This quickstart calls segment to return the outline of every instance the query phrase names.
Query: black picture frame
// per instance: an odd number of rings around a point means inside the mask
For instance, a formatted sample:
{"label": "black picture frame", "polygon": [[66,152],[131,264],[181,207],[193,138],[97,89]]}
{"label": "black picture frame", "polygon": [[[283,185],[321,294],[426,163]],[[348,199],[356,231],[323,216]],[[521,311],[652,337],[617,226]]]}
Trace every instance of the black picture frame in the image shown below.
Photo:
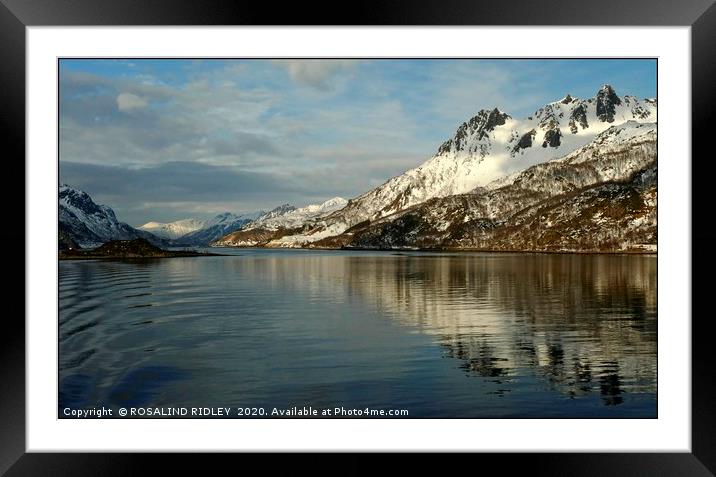
{"label": "black picture frame", "polygon": [[[716,236],[709,226],[714,160],[712,152],[715,104],[716,66],[713,49],[716,44],[716,7],[713,0],[693,0],[674,2],[639,0],[607,0],[576,2],[567,0],[502,2],[469,0],[416,1],[402,0],[380,4],[356,2],[347,9],[331,4],[297,2],[282,4],[211,0],[0,0],[0,118],[6,154],[3,160],[5,197],[14,188],[12,198],[25,197],[25,28],[29,26],[128,25],[515,25],[691,26],[692,107],[692,225],[691,236],[692,270],[692,316],[663,316],[659,319],[692,320],[692,453],[611,453],[502,455],[481,454],[479,464],[484,469],[493,464],[510,473],[520,468],[533,474],[588,475],[714,475],[716,471],[716,392],[712,370],[716,361],[708,332],[711,318],[706,302],[711,284],[708,275],[715,261],[711,248]],[[13,226],[0,228],[0,239],[7,253],[12,277],[6,291],[6,310],[4,314],[0,366],[0,472],[9,475],[125,475],[150,469],[137,463],[137,456],[126,454],[69,454],[25,453],[25,344],[24,303],[10,308],[25,292],[25,258],[32,251],[25,248],[22,256],[16,251],[25,241],[25,211],[15,199],[4,213]],[[206,469],[208,464],[219,466],[230,456],[144,454],[143,459],[161,459],[162,465]],[[368,470],[371,465],[353,455],[344,462],[344,473]],[[317,463],[294,456],[291,466],[302,463],[312,469]],[[686,167],[690,158],[666,158],[683,161]],[[264,456],[254,463],[267,466]],[[270,465],[277,471],[277,464],[273,458]]]}

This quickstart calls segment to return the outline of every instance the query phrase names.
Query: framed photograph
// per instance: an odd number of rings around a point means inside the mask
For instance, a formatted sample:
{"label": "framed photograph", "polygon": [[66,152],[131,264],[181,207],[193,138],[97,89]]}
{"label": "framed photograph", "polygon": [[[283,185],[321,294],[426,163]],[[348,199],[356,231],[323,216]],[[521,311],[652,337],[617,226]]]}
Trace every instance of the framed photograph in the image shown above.
{"label": "framed photograph", "polygon": [[530,453],[520,465],[537,473],[604,474],[712,475],[716,466],[708,312],[696,313],[710,280],[691,273],[710,266],[711,231],[694,229],[709,215],[710,154],[704,154],[712,124],[716,11],[711,1],[692,1],[678,7],[630,2],[511,4],[498,10],[465,2],[360,7],[350,21],[311,17],[304,12],[221,2],[166,4],[137,8],[130,2],[54,2],[2,0],[4,130],[17,152],[7,156],[8,177],[7,208],[16,214],[4,235],[11,259],[22,260],[14,248],[23,243],[24,310],[9,314],[4,350],[1,471],[11,474],[121,472],[134,466],[132,453],[287,452],[480,452],[497,463],[501,453]]}

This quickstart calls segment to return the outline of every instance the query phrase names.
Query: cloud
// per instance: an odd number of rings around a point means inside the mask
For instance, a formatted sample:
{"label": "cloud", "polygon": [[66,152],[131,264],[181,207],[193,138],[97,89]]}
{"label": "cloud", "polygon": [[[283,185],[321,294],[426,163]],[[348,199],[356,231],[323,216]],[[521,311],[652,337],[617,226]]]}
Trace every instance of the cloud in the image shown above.
{"label": "cloud", "polygon": [[326,60],[314,59],[312,60],[281,60],[280,63],[286,67],[291,78],[295,82],[301,85],[310,87],[320,91],[330,91],[334,89],[335,85],[332,81],[340,73],[352,68],[356,65],[356,61],[348,60]]}
{"label": "cloud", "polygon": [[[261,155],[280,155],[281,153],[269,135],[260,133],[237,131],[233,136],[232,141],[223,144],[224,148],[227,145],[235,145],[234,152],[245,153],[253,153]],[[216,152],[220,154],[222,145],[217,144],[216,148]]]}
{"label": "cloud", "polygon": [[261,87],[246,89],[237,88],[230,80],[234,70],[221,70],[217,73],[176,85],[165,84],[156,80],[147,84],[147,75],[141,72],[134,76],[106,77],[87,73],[69,72],[62,74],[60,82],[60,156],[62,160],[93,163],[145,165],[181,160],[227,163],[232,160],[238,163],[253,155],[276,155],[278,147],[274,143],[277,133],[265,134],[259,117],[273,104],[274,96]]}
{"label": "cloud", "polygon": [[[364,98],[343,90],[352,75],[340,75],[354,66],[355,62],[314,60],[308,61],[235,63],[204,69],[192,68],[185,79],[169,83],[165,74],[144,71],[140,65],[121,75],[100,75],[69,71],[61,72],[60,143],[60,173],[63,181],[85,190],[116,210],[121,219],[137,225],[151,220],[168,221],[195,215],[268,209],[287,201],[298,206],[320,202],[337,195],[350,198],[428,158],[434,144],[419,137],[416,126],[421,118],[408,114],[396,97]],[[329,96],[315,92],[340,85]]]}
{"label": "cloud", "polygon": [[[309,185],[293,181],[286,174],[244,171],[229,167],[190,162],[178,161],[140,168],[121,166],[62,162],[60,170],[60,181],[88,192],[97,202],[106,204],[113,208],[120,219],[134,225],[140,225],[150,220],[175,220],[187,217],[186,204],[193,204],[192,211],[204,213],[202,219],[224,211],[247,212],[264,208],[264,204],[278,204],[282,201],[297,201],[310,194]],[[174,210],[176,204],[183,204],[184,210]],[[282,190],[282,197],[276,197],[276,190]]]}
{"label": "cloud", "polygon": [[529,114],[536,108],[565,94],[563,85],[573,86],[573,80],[563,78],[566,70],[572,75],[582,71],[569,63],[558,69],[543,61],[403,60],[217,60],[191,61],[140,60],[132,67],[118,60],[60,62],[60,174],[66,181],[91,193],[117,210],[119,216],[133,224],[156,220],[165,221],[228,210],[237,212],[271,208],[286,201],[298,206],[322,201],[335,195],[352,198],[428,159],[445,139],[481,108],[498,107],[517,118]]}
{"label": "cloud", "polygon": [[119,110],[125,112],[132,111],[132,110],[145,108],[148,104],[146,99],[131,93],[120,93],[116,99],[117,105]]}

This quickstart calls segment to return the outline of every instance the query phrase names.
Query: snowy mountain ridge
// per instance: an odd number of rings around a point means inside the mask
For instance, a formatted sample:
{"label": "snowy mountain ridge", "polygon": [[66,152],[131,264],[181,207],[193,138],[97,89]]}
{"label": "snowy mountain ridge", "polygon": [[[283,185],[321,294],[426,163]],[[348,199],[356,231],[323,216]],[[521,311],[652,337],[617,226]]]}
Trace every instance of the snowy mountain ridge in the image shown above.
{"label": "snowy mountain ridge", "polygon": [[320,204],[313,204],[298,208],[285,204],[276,208],[243,227],[243,230],[247,230],[259,228],[269,230],[288,229],[301,226],[307,221],[321,217],[331,213],[344,207],[349,201],[340,197],[334,197]]}
{"label": "snowy mountain ridge", "polygon": [[629,122],[605,130],[593,142],[562,158],[535,165],[506,180],[499,180],[471,193],[436,198],[369,223],[353,232],[330,238],[325,245],[368,248],[450,248],[490,250],[615,251],[656,251],[656,124]]}
{"label": "snowy mountain ridge", "polygon": [[[348,202],[346,206],[323,218],[306,224],[308,230],[295,235],[276,238],[270,244],[277,246],[298,246],[336,235],[367,220],[374,221],[434,198],[466,193],[482,188],[497,188],[511,177],[534,165],[565,157],[574,151],[588,145],[609,128],[627,123],[657,123],[657,104],[655,99],[640,99],[627,95],[620,98],[610,85],[603,85],[593,98],[581,99],[567,95],[559,101],[550,102],[525,119],[516,119],[496,108],[481,110],[458,128],[454,136],[443,143],[434,156],[421,165],[389,180],[380,186]],[[626,140],[627,136],[614,137],[617,142]]]}
{"label": "snowy mountain ridge", "polygon": [[176,245],[207,245],[225,235],[238,230],[265,214],[264,210],[250,213],[237,215],[229,212],[222,213],[209,220],[203,222],[202,227],[181,236],[175,239]]}

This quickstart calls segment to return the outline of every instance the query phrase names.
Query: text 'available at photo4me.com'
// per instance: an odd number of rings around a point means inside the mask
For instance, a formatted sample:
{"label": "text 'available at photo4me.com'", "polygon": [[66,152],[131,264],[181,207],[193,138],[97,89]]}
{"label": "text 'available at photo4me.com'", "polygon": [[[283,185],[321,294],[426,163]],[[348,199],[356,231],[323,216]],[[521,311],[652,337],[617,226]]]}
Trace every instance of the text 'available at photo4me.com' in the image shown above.
{"label": "text 'available at photo4me.com'", "polygon": [[287,408],[275,407],[270,408],[258,407],[133,407],[114,409],[107,407],[84,409],[62,408],[60,418],[88,419],[109,418],[250,418],[308,418],[329,417],[333,418],[354,417],[380,418],[385,417],[409,417],[409,410],[405,409],[363,408],[359,409],[340,406],[332,407],[295,406]]}

